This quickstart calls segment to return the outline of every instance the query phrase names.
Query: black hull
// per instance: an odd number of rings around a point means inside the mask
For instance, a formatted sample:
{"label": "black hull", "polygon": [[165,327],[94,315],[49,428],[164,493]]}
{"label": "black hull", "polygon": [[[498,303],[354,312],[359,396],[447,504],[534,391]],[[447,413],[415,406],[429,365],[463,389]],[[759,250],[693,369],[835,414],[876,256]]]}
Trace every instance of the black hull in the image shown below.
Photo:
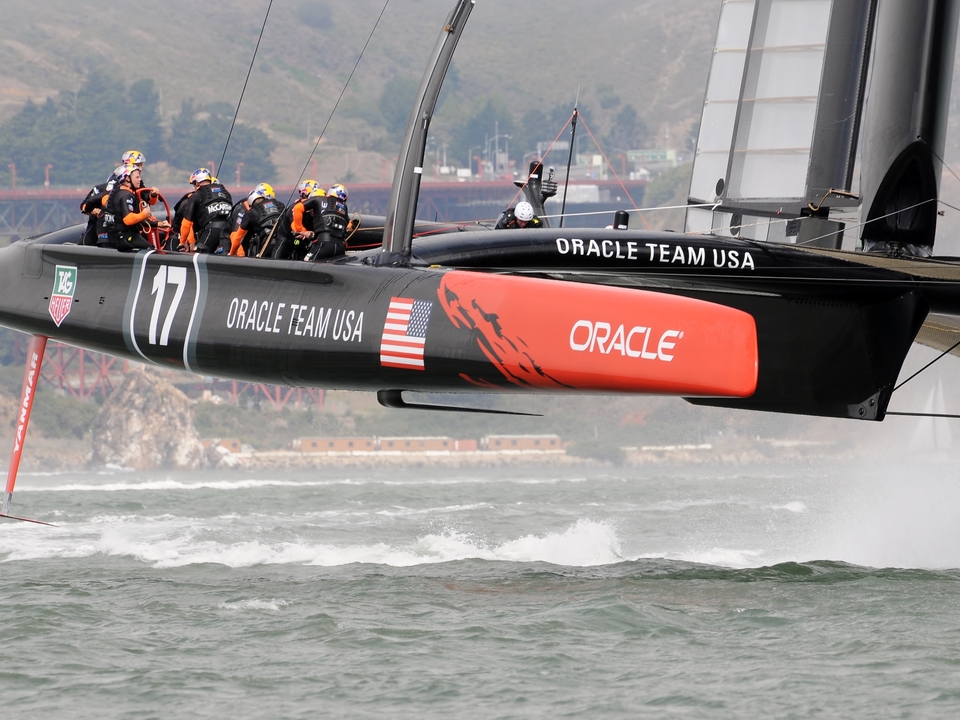
{"label": "black hull", "polygon": [[[384,325],[391,299],[399,296],[436,304],[448,269],[546,279],[569,287],[606,286],[689,298],[742,311],[754,319],[759,360],[756,387],[749,397],[698,397],[695,402],[747,409],[881,420],[904,358],[930,309],[948,313],[960,310],[955,264],[897,260],[678,234],[599,230],[573,236],[558,230],[456,232],[417,242],[413,267],[375,267],[372,252],[327,264],[147,253],[133,255],[56,243],[71,233],[59,233],[0,251],[0,324],[114,355],[205,375],[288,385],[367,390],[517,391],[564,392],[598,388],[516,382],[494,365],[473,331],[434,311],[424,343],[423,368],[386,367],[382,355]],[[58,266],[76,268],[77,281],[69,312],[58,328],[49,308]],[[550,314],[549,303],[532,294],[529,309],[533,316]]]}

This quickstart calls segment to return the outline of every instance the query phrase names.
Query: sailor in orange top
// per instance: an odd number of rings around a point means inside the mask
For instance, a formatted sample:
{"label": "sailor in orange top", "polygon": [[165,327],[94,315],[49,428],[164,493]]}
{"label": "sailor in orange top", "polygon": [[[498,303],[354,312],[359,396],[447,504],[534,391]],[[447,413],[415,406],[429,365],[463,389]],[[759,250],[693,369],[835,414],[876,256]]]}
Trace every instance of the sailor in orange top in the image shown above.
{"label": "sailor in orange top", "polygon": [[302,260],[313,237],[312,220],[306,212],[305,204],[311,194],[319,189],[319,184],[313,180],[306,180],[297,185],[298,199],[284,211],[281,227],[277,229],[281,234],[280,241],[273,255],[274,259],[293,259]]}
{"label": "sailor in orange top", "polygon": [[140,223],[147,222],[163,227],[169,227],[169,223],[165,220],[158,223],[149,208],[137,196],[136,191],[142,189],[141,170],[134,165],[129,165],[124,167],[117,177],[116,182],[107,202],[104,223],[111,241],[116,249],[127,252],[143,249],[151,249],[152,245],[140,231]]}

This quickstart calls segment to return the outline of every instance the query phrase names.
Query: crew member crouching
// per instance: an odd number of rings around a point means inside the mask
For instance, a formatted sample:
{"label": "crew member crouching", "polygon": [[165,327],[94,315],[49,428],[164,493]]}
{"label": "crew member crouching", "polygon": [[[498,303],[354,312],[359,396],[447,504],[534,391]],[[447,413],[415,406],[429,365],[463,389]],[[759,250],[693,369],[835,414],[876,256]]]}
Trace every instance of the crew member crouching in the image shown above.
{"label": "crew member crouching", "polygon": [[345,255],[345,243],[349,222],[346,188],[341,184],[335,184],[322,196],[319,191],[314,193],[305,205],[305,213],[312,215],[314,239],[304,259],[308,262],[322,261]]}
{"label": "crew member crouching", "polygon": [[273,259],[289,259],[302,260],[306,254],[309,245],[313,238],[311,211],[306,209],[306,202],[314,192],[324,193],[315,180],[305,180],[298,185],[298,199],[285,210],[278,232],[280,238],[272,255]]}
{"label": "crew member crouching", "polygon": [[231,248],[229,254],[233,256],[241,256],[257,257],[270,252],[270,246],[275,244],[275,227],[278,223],[284,210],[284,204],[277,201],[272,186],[266,183],[261,183],[246,197],[250,207],[243,215],[238,227],[231,235]]}
{"label": "crew member crouching", "polygon": [[233,200],[226,188],[215,179],[207,168],[199,168],[191,174],[189,181],[196,190],[184,203],[181,209],[183,219],[180,230],[181,244],[191,251],[197,251],[203,253],[215,253],[221,248],[221,240],[226,240],[226,232],[233,207]]}
{"label": "crew member crouching", "polygon": [[[116,177],[123,169],[122,165],[113,171],[105,182],[94,186],[82,202],[80,208],[82,213],[88,216],[87,226],[82,237],[81,244],[87,246],[98,246],[98,238],[102,225],[104,211],[107,200],[116,183]],[[104,245],[108,244],[104,235]]]}
{"label": "crew member crouching", "polygon": [[533,206],[528,202],[522,201],[517,204],[515,208],[510,208],[501,215],[495,227],[497,229],[537,228],[542,226],[541,220],[534,214]]}

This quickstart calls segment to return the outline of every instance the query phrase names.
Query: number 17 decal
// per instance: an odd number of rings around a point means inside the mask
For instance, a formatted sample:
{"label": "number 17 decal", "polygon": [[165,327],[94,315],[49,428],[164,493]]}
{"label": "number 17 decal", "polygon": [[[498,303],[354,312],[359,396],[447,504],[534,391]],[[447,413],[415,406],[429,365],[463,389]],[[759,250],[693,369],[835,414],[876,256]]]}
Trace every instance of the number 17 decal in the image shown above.
{"label": "number 17 decal", "polygon": [[150,345],[158,345],[157,332],[166,285],[176,285],[175,295],[167,312],[159,338],[159,346],[168,346],[171,329],[176,313],[185,291],[187,280],[187,268],[181,267],[161,265],[153,280],[151,295],[155,296],[154,304],[149,324],[148,341]]}

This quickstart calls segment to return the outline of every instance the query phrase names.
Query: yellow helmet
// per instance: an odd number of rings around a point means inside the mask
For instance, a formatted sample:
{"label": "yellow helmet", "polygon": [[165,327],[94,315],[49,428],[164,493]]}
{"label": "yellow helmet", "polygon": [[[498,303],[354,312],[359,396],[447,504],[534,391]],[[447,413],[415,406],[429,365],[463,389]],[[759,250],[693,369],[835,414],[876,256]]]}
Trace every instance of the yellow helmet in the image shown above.
{"label": "yellow helmet", "polygon": [[252,203],[259,198],[268,199],[275,199],[275,193],[273,187],[267,183],[259,183],[248,196],[248,201]]}
{"label": "yellow helmet", "polygon": [[138,165],[142,166],[145,162],[145,157],[140,151],[134,150],[129,150],[122,154],[121,165]]}
{"label": "yellow helmet", "polygon": [[313,191],[319,187],[318,183],[314,180],[305,180],[299,184],[297,190],[300,198],[305,199],[311,195]]}

